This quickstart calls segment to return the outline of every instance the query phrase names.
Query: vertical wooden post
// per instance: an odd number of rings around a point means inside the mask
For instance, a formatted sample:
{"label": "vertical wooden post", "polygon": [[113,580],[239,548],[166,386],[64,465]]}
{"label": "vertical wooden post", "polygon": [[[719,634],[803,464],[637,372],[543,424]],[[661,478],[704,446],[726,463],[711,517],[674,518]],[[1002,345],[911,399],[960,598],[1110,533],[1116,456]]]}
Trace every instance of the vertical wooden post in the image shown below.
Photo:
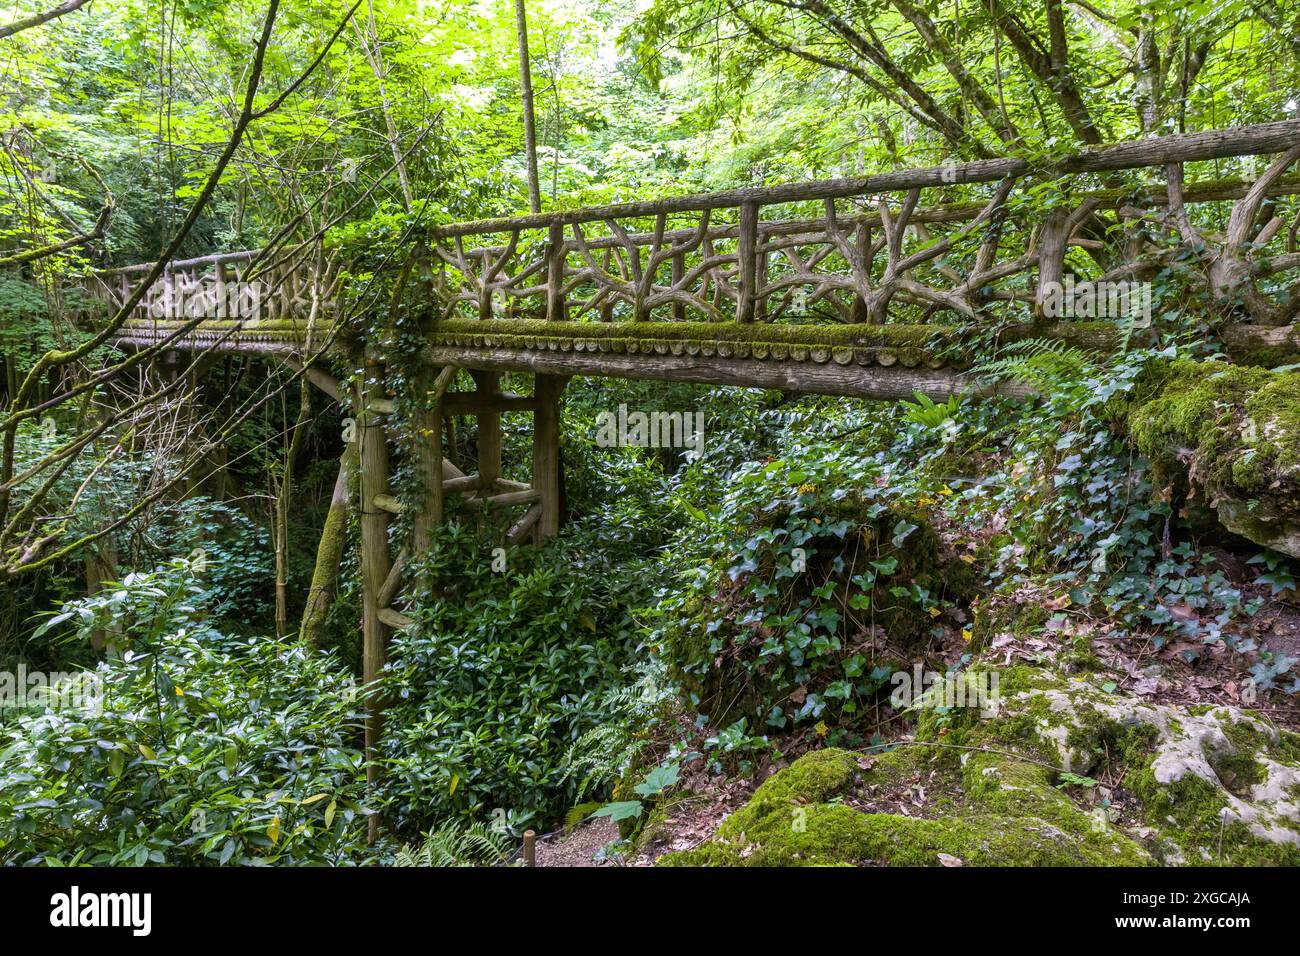
{"label": "vertical wooden post", "polygon": [[413,518],[411,544],[415,555],[422,556],[431,546],[433,529],[442,522],[444,505],[443,475],[442,410],[440,401],[429,402],[432,383],[427,376],[422,376],[417,386],[419,403],[412,423],[415,433],[418,467],[423,493],[423,503]]}
{"label": "vertical wooden post", "polygon": [[567,318],[563,286],[564,280],[565,253],[564,244],[564,228],[562,223],[555,222],[550,225],[548,233],[548,244],[546,253],[547,267],[547,296],[546,319],[552,321],[559,321]]}
{"label": "vertical wooden post", "polygon": [[[388,531],[389,514],[375,505],[375,496],[388,493],[389,473],[388,450],[383,426],[377,414],[371,410],[371,404],[385,397],[381,369],[376,361],[366,358],[362,380],[358,385],[359,433],[360,562],[363,602],[363,681],[367,686],[380,675],[387,659],[388,628],[379,618],[379,595],[390,570]],[[384,701],[368,688],[366,694],[365,754],[367,761],[367,782],[372,787],[378,783],[378,770],[374,764],[382,731]],[[369,836],[372,842],[378,837],[378,819],[371,816]]]}
{"label": "vertical wooden post", "polygon": [[[501,476],[501,451],[502,445],[500,411],[488,411],[477,413],[478,436],[477,445],[478,466],[483,497],[491,494],[493,484]],[[500,374],[495,372],[471,371],[471,375],[475,382],[477,394],[489,399],[500,394]]]}
{"label": "vertical wooden post", "polygon": [[227,263],[218,261],[214,267],[215,300],[213,315],[218,319],[239,318],[239,315],[232,315],[230,310],[227,292],[228,270]]}
{"label": "vertical wooden post", "polygon": [[175,303],[175,280],[173,266],[169,261],[164,269],[163,278],[163,303],[161,315],[155,314],[155,318],[169,319],[181,317],[174,314],[176,310]]}
{"label": "vertical wooden post", "polygon": [[[433,376],[427,369],[420,374],[415,384],[416,394],[414,421],[418,468],[422,486],[422,501],[413,518],[411,544],[416,557],[422,555],[431,547],[433,531],[443,520],[445,494],[443,484],[450,463],[444,460],[442,440],[443,398],[457,374],[457,367],[448,365]],[[427,582],[417,580],[417,590],[425,590]]]}
{"label": "vertical wooden post", "polygon": [[489,285],[485,279],[479,291],[478,312],[478,316],[480,320],[490,320],[493,316],[493,309],[491,293]]}
{"label": "vertical wooden post", "polygon": [[540,495],[541,513],[536,526],[538,538],[543,540],[558,535],[561,513],[560,472],[560,399],[568,378],[564,376],[536,375],[535,380],[535,394],[538,404],[534,413],[533,464],[532,486]]}
{"label": "vertical wooden post", "polygon": [[752,322],[755,316],[758,224],[759,206],[754,202],[745,202],[740,207],[739,236],[737,249],[739,285],[736,318],[737,322]]}
{"label": "vertical wooden post", "polygon": [[[685,276],[685,256],[681,253],[675,253],[671,260],[671,283],[675,286]],[[672,316],[675,321],[684,321],[686,317],[686,307],[684,303],[675,301],[672,305]]]}
{"label": "vertical wooden post", "polygon": [[1038,274],[1035,292],[1034,313],[1036,319],[1051,318],[1060,318],[1060,316],[1049,316],[1047,305],[1050,290],[1054,285],[1059,293],[1064,275],[1064,259],[1068,247],[1070,210],[1059,206],[1048,213],[1039,232],[1038,251]]}
{"label": "vertical wooden post", "polygon": [[[863,265],[863,271],[869,277],[871,272],[870,249],[870,229],[864,222],[858,222],[855,227],[855,243],[858,255]],[[855,323],[867,323],[871,320],[866,301],[860,294],[855,294],[851,309],[851,321]]]}

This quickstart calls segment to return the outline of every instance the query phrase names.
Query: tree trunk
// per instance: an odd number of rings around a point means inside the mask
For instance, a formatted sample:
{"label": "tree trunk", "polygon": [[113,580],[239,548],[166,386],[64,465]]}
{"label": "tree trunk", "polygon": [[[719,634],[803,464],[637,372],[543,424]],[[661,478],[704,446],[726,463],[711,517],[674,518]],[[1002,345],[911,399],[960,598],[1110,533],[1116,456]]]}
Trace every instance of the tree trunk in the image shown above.
{"label": "tree trunk", "polygon": [[348,523],[353,481],[356,473],[357,443],[349,443],[340,459],[339,468],[329,508],[319,541],[314,571],[300,630],[301,639],[310,646],[319,646],[324,631],[327,613],[335,595],[341,561],[346,547]]}
{"label": "tree trunk", "polygon": [[525,0],[515,0],[522,105],[524,126],[530,213],[536,214],[541,212],[540,191],[537,160],[534,106],[529,59]]}

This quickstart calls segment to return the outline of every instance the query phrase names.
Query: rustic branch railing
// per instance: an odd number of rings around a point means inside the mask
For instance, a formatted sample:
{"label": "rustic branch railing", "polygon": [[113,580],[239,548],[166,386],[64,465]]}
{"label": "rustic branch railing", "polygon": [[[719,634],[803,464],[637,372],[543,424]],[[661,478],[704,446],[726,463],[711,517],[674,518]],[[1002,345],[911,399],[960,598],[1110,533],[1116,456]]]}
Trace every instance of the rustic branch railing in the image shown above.
{"label": "rustic branch railing", "polygon": [[[1175,267],[1209,310],[1238,322],[1282,327],[1300,314],[1297,206],[1300,176],[1287,173],[1300,157],[1300,120],[1157,138],[1090,150],[1038,168],[1021,159],[997,159],[847,179],[754,188],[432,227],[413,239],[406,263],[429,317],[493,319],[839,323],[925,322],[940,313],[970,319],[998,304],[1042,317],[1054,284],[1072,276],[1081,281],[1141,281]],[[138,319],[247,318],[240,310],[254,303],[262,325],[304,316],[311,282],[301,274],[311,257],[286,250],[264,265],[253,252],[175,262],[137,309]],[[1281,154],[1252,178],[1254,162],[1236,159],[1233,176],[1184,184],[1184,163]],[[144,265],[97,274],[90,291],[113,305],[125,301]],[[343,274],[336,262],[317,288],[334,300]],[[1187,207],[1208,202],[1224,208],[1192,217]]]}

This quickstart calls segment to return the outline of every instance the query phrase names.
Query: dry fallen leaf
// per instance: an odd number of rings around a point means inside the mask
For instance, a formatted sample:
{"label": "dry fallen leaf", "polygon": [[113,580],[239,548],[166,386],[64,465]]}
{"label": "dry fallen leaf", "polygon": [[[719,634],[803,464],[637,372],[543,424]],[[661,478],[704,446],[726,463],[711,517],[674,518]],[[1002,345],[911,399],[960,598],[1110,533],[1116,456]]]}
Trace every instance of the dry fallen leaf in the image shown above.
{"label": "dry fallen leaf", "polygon": [[942,866],[947,867],[960,867],[964,866],[964,861],[957,857],[940,852],[937,856]]}

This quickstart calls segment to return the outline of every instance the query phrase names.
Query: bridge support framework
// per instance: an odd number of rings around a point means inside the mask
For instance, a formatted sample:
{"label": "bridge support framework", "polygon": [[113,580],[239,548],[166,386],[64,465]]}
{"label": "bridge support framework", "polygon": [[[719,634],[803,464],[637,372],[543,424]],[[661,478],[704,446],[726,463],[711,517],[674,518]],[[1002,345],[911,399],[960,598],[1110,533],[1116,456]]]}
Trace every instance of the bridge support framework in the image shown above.
{"label": "bridge support framework", "polygon": [[[472,393],[448,391],[460,369],[452,364],[420,378],[413,422],[423,498],[412,517],[410,541],[393,558],[389,534],[392,516],[403,512],[403,504],[391,493],[389,451],[384,421],[393,411],[393,401],[387,397],[383,367],[369,357],[362,362],[364,373],[357,386],[360,523],[360,571],[362,590],[363,681],[365,685],[365,749],[368,785],[379,784],[379,748],[387,700],[372,685],[386,666],[391,632],[415,622],[392,605],[402,589],[404,570],[411,556],[421,557],[431,545],[434,529],[444,520],[448,493],[463,492],[468,510],[497,510],[525,504],[527,510],[506,531],[506,543],[543,542],[559,533],[563,510],[560,446],[561,400],[569,376],[536,374],[533,397],[502,394],[500,372],[471,371],[476,387]],[[508,411],[531,411],[534,419],[531,486],[502,479],[502,413]],[[478,423],[477,474],[466,475],[444,455],[442,436],[444,418],[463,413],[474,414]],[[411,581],[413,595],[428,594],[427,585],[417,579]],[[369,839],[378,838],[379,819],[371,818]],[[321,383],[319,375],[312,379],[337,397],[340,391]]]}

